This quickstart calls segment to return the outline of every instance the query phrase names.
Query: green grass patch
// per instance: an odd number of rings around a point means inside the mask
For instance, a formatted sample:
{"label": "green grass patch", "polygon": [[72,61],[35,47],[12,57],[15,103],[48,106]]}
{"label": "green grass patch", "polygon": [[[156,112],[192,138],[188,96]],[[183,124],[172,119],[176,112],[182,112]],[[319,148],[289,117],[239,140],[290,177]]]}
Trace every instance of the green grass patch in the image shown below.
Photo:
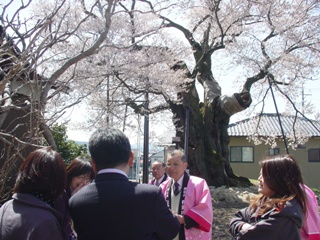
{"label": "green grass patch", "polygon": [[316,194],[319,199],[320,197],[320,188],[319,187],[317,188],[311,188],[315,194]]}
{"label": "green grass patch", "polygon": [[258,186],[259,182],[257,179],[249,179],[252,184],[256,186]]}

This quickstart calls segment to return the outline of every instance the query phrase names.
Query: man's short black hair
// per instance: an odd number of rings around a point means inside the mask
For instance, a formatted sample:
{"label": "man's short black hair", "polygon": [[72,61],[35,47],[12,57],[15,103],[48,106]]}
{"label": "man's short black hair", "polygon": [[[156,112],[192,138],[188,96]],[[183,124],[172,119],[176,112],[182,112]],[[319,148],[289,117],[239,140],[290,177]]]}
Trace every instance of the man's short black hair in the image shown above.
{"label": "man's short black hair", "polygon": [[89,140],[89,151],[93,160],[97,166],[98,170],[106,168],[113,168],[119,165],[128,163],[130,157],[131,149],[129,140],[124,133],[119,130],[111,128],[106,127],[102,128],[96,130],[91,136]]}

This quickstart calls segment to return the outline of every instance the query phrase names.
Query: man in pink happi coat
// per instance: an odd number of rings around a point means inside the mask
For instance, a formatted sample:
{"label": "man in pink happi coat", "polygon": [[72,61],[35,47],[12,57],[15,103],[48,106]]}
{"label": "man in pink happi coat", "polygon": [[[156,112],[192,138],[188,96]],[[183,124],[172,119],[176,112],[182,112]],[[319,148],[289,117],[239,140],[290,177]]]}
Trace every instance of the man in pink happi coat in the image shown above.
{"label": "man in pink happi coat", "polygon": [[188,165],[186,161],[184,153],[180,150],[175,150],[167,155],[166,171],[171,179],[161,184],[160,186],[170,209],[175,213],[181,225],[179,233],[173,240],[208,240],[212,239],[212,228],[213,214],[210,190],[205,180],[199,177],[191,176],[185,171]]}
{"label": "man in pink happi coat", "polygon": [[318,207],[318,202],[314,193],[310,188],[305,185],[304,185],[307,201],[307,209],[306,218],[304,222],[304,224],[301,229],[301,239],[304,240],[320,240],[320,219]]}

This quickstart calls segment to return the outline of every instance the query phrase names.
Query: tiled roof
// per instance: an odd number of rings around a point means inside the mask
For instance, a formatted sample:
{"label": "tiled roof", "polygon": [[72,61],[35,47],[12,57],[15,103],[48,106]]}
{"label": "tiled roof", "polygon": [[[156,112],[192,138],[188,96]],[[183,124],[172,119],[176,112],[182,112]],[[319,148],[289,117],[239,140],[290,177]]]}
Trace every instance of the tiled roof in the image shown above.
{"label": "tiled roof", "polygon": [[[273,113],[272,114],[268,113],[269,114],[263,114],[250,118],[230,124],[229,123],[228,132],[229,136],[249,136],[253,135],[262,136],[280,136],[282,135],[277,114]],[[281,122],[285,135],[290,135],[294,132],[299,135],[303,135],[305,137],[313,137],[320,136],[320,122],[312,120],[308,120],[301,117],[297,117],[295,122],[295,116],[290,116],[280,115]]]}

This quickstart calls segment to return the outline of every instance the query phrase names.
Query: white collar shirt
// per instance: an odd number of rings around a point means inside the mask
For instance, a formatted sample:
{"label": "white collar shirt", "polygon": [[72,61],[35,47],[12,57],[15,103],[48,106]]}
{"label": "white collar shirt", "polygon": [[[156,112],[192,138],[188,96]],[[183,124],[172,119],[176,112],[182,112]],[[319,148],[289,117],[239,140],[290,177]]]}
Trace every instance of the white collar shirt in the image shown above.
{"label": "white collar shirt", "polygon": [[128,177],[126,173],[123,171],[119,169],[111,168],[105,168],[107,169],[103,169],[99,170],[97,174],[108,173],[118,173],[123,175],[127,177]]}

